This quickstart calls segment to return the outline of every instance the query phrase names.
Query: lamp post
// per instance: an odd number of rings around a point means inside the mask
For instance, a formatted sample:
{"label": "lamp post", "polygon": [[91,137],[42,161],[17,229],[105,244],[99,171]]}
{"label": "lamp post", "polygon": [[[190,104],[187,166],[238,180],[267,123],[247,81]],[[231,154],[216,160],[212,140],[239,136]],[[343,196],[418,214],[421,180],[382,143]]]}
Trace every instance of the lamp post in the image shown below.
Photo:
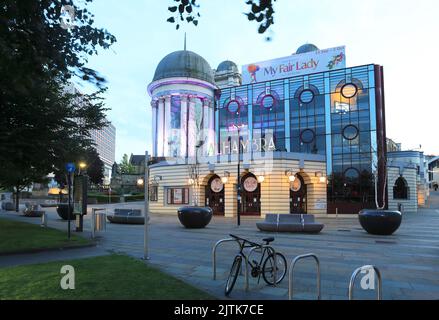
{"label": "lamp post", "polygon": [[145,156],[145,169],[143,182],[144,188],[144,255],[143,259],[145,260],[149,260],[150,259],[149,254],[149,243],[148,239],[149,235],[148,225],[149,221],[149,161],[150,157],[148,153],[148,151],[146,151]]}
{"label": "lamp post", "polygon": [[238,136],[238,152],[237,173],[237,223],[238,227],[240,226],[241,222],[241,185],[240,168],[241,148],[241,137],[240,133],[243,126],[244,125],[233,125],[233,129],[234,128],[237,130]]}

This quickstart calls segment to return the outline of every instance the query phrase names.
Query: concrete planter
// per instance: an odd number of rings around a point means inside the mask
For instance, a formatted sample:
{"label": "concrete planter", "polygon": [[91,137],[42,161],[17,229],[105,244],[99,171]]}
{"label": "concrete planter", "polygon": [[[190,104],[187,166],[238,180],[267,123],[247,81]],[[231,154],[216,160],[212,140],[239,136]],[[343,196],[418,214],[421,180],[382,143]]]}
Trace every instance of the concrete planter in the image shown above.
{"label": "concrete planter", "polygon": [[359,221],[364,230],[371,234],[378,235],[390,235],[394,233],[400,226],[402,221],[402,216],[401,212],[397,211],[383,210],[365,209],[359,212]]}
{"label": "concrete planter", "polygon": [[[60,217],[64,220],[68,220],[68,204],[58,204],[57,208],[57,212]],[[75,220],[75,216],[73,213],[73,206],[71,206],[70,209],[70,220]]]}
{"label": "concrete planter", "polygon": [[187,207],[183,207],[178,209],[178,217],[180,221],[183,226],[189,229],[198,229],[205,228],[210,222],[212,218],[213,214],[213,210],[209,207],[203,207],[189,206]]}

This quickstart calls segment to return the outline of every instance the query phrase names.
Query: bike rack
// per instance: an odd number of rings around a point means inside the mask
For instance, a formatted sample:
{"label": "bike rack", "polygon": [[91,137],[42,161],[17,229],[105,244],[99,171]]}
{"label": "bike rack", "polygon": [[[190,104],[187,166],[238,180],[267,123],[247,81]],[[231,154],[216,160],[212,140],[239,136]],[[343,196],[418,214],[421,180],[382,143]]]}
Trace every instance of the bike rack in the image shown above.
{"label": "bike rack", "polygon": [[[227,238],[225,239],[219,240],[214,246],[212,252],[213,272],[213,280],[216,280],[216,252],[218,247],[222,244],[229,242],[236,242],[240,248],[240,244],[238,240],[233,238]],[[245,268],[245,289],[247,292],[248,288],[248,275],[247,268]],[[248,260],[246,256],[245,258],[245,262],[247,266],[247,264]]]}
{"label": "bike rack", "polygon": [[308,258],[312,258],[316,261],[317,269],[317,299],[321,301],[321,287],[320,266],[320,262],[317,256],[318,255],[312,254],[314,253],[310,253],[308,254],[300,255],[296,257],[292,260],[290,264],[289,277],[289,300],[292,300],[293,296],[293,278],[294,268],[296,264],[299,260],[307,259]]}
{"label": "bike rack", "polygon": [[348,292],[349,300],[353,300],[353,290],[355,283],[355,281],[357,277],[360,272],[370,270],[374,270],[374,271],[378,278],[377,301],[378,300],[382,300],[382,279],[381,274],[379,270],[376,266],[370,265],[366,265],[356,269],[353,273],[350,280]]}

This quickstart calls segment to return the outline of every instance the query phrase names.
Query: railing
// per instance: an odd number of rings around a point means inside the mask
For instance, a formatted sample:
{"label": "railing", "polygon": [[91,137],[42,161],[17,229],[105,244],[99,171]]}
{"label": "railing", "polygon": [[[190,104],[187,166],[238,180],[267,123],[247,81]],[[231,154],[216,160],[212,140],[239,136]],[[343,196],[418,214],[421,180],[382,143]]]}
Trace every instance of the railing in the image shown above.
{"label": "railing", "polygon": [[367,265],[358,268],[354,271],[352,275],[350,280],[348,292],[349,300],[353,300],[353,290],[355,283],[357,277],[360,272],[373,270],[377,276],[378,280],[377,296],[377,300],[382,300],[382,279],[381,274],[378,268],[372,265]]}
{"label": "railing", "polygon": [[298,261],[309,258],[313,258],[316,262],[317,268],[317,299],[320,300],[321,298],[321,285],[320,266],[320,262],[318,258],[315,254],[311,253],[309,254],[299,255],[292,260],[290,264],[289,277],[289,300],[293,300],[293,276],[295,265],[296,265]]}

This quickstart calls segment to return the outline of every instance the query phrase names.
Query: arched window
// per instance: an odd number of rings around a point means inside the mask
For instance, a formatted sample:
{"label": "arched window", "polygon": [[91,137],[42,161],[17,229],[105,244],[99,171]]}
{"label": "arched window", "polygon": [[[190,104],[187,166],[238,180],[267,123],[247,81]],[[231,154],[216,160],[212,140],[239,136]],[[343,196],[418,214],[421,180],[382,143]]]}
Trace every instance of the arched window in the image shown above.
{"label": "arched window", "polygon": [[361,81],[357,79],[352,79],[351,83],[344,80],[338,83],[337,87],[335,88],[335,92],[331,94],[331,107],[332,113],[345,114],[359,109],[359,104],[367,90],[364,89]]}
{"label": "arched window", "polygon": [[394,199],[398,199],[407,200],[408,198],[409,190],[407,182],[403,177],[399,177],[396,181],[394,186],[393,189],[393,197]]}

